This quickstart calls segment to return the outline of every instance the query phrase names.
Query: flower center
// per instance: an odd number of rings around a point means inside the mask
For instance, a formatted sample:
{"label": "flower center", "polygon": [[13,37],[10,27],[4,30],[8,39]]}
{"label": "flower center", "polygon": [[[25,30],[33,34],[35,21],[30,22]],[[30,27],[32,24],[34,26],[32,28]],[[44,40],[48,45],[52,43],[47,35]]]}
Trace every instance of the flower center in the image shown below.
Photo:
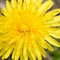
{"label": "flower center", "polygon": [[30,32],[30,27],[29,29],[28,25],[24,24],[22,24],[18,27],[18,31],[21,33],[25,33]]}

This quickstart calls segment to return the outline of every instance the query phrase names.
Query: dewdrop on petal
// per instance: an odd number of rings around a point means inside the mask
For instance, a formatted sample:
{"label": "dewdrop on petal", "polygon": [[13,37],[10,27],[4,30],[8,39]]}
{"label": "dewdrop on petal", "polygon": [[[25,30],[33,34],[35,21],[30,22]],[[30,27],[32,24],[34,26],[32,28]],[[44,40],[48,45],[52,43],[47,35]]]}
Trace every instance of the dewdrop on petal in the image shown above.
{"label": "dewdrop on petal", "polygon": [[[20,57],[20,60],[28,60],[28,57],[31,60],[36,60],[37,57],[38,60],[42,60],[42,56],[45,57],[46,57],[46,54],[45,49],[47,49],[51,51],[53,51],[54,50],[52,46],[51,45],[55,46],[60,47],[60,43],[57,42],[54,38],[58,38],[60,39],[60,28],[56,28],[56,26],[60,26],[60,16],[58,16],[56,15],[60,13],[60,9],[55,9],[51,11],[47,12],[53,5],[55,3],[51,0],[48,0],[43,3],[43,0],[23,0],[25,1],[21,0],[12,0],[10,1],[6,0],[6,8],[5,6],[2,10],[1,8],[0,19],[0,55],[2,58],[3,59],[7,59],[11,54],[12,52],[12,60],[18,60]],[[55,37],[53,38],[51,37]]]}

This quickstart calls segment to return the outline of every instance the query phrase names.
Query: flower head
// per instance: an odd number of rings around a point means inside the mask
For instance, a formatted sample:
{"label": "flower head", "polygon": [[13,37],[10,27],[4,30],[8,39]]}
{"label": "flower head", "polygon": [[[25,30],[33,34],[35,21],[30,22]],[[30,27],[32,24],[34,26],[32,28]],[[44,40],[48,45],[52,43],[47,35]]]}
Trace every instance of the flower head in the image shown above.
{"label": "flower head", "polygon": [[55,9],[49,12],[48,11],[52,6],[54,4],[53,1],[49,0],[43,3],[43,0],[12,0],[10,1],[6,0],[6,8],[5,6],[2,10],[1,8],[0,19],[0,57],[1,55],[3,60],[4,59],[8,58],[11,53],[12,53],[12,60],[18,60],[20,57],[20,60],[28,60],[29,57],[30,59],[31,60],[36,60],[36,56],[38,60],[42,60],[42,56],[45,57],[46,57],[46,53],[44,49],[48,49],[48,50],[52,51],[54,50],[50,44],[54,45],[55,46],[60,47],[60,44],[53,38],[51,37],[60,38],[60,28],[55,28],[58,26],[60,26],[60,16],[56,16],[60,11],[60,9]]}

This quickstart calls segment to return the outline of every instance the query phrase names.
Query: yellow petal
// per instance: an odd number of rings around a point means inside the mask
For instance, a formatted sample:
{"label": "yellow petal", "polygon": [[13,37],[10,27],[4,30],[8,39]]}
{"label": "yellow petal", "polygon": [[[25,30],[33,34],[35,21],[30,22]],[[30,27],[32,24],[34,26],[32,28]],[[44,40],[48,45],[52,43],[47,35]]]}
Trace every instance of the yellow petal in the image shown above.
{"label": "yellow petal", "polygon": [[10,2],[7,0],[6,1],[6,9],[10,12],[12,12],[12,8]]}
{"label": "yellow petal", "polygon": [[43,1],[44,0],[32,0],[32,3],[36,5],[34,6],[38,7],[36,8],[40,7]]}
{"label": "yellow petal", "polygon": [[44,41],[44,43],[46,46],[48,50],[53,51],[55,50],[53,48],[48,42]]}
{"label": "yellow petal", "polygon": [[24,60],[28,60],[28,48],[27,50],[28,47],[28,43],[27,45],[28,40],[27,42],[28,39],[26,39],[25,42],[23,49],[23,52]]}
{"label": "yellow petal", "polygon": [[[60,22],[60,16],[56,16],[54,17],[49,21],[48,22],[52,23],[56,22]],[[56,13],[57,13],[57,12],[56,11]],[[59,13],[59,12],[58,11],[58,13]]]}
{"label": "yellow petal", "polygon": [[[6,43],[0,42],[0,50],[4,48],[6,45]],[[4,45],[3,46],[3,44],[4,44]]]}
{"label": "yellow petal", "polygon": [[55,46],[60,47],[60,45],[56,40],[51,37],[47,35],[45,36],[45,40],[49,42],[51,44]]}
{"label": "yellow petal", "polygon": [[30,5],[30,1],[32,0],[24,0],[24,1],[26,4],[27,9],[28,9]]}
{"label": "yellow petal", "polygon": [[56,30],[58,31],[52,32],[51,31],[50,35],[56,38],[59,38],[60,40],[60,30]]}
{"label": "yellow petal", "polygon": [[[38,59],[40,55],[37,53],[39,52],[40,53],[45,57],[46,57],[46,54],[44,50],[41,46],[39,46],[35,39],[33,32],[31,35],[32,35],[31,38],[33,39],[32,43],[34,48],[36,52],[36,54],[38,54],[39,55],[38,57]],[[33,45],[33,43],[34,43],[34,44]],[[37,52],[37,51],[38,51],[38,52]]]}
{"label": "yellow petal", "polygon": [[56,22],[52,23],[49,23],[49,25],[54,26],[60,26],[60,22]]}
{"label": "yellow petal", "polygon": [[23,4],[23,10],[26,11],[27,10],[27,6],[25,1]]}
{"label": "yellow petal", "polygon": [[[41,54],[40,50],[38,46],[35,45],[38,44],[33,42],[35,41],[32,42],[33,46],[33,47],[36,52],[36,53],[38,60],[42,60]],[[34,43],[34,44],[33,45],[33,43]]]}
{"label": "yellow petal", "polygon": [[[38,36],[35,36],[39,38],[36,39],[39,44],[40,45],[44,48],[46,49],[50,49],[48,50],[53,51],[54,50],[51,45],[44,40],[44,36],[42,36],[42,35],[38,33],[34,34]],[[39,41],[39,39],[40,39],[40,40]]]}
{"label": "yellow petal", "polygon": [[23,0],[18,0],[18,9],[20,10],[22,8]]}
{"label": "yellow petal", "polygon": [[[60,13],[60,9],[57,9],[53,10],[49,12],[48,11],[45,15],[45,19],[49,22],[49,21],[53,21],[54,18],[53,17],[59,13]],[[56,16],[56,18],[57,18],[57,17]],[[55,18],[55,20],[56,20],[56,19]]]}
{"label": "yellow petal", "polygon": [[35,38],[39,45],[46,49],[47,49],[46,45],[44,43],[44,39],[42,35],[38,33],[35,33],[36,37],[35,35]]}
{"label": "yellow petal", "polygon": [[12,59],[14,60],[18,60],[18,59],[21,55],[22,54],[22,50],[24,42],[25,37],[21,38],[20,34],[19,37],[18,35],[15,39],[17,40],[17,43],[15,47],[14,48],[13,54],[12,55]]}
{"label": "yellow petal", "polygon": [[0,55],[1,56],[5,53],[6,53],[7,50],[11,47],[10,44],[7,44],[2,50],[1,48]]}
{"label": "yellow petal", "polygon": [[31,51],[28,51],[29,57],[30,60],[33,60],[33,58],[30,52]]}
{"label": "yellow petal", "polygon": [[[9,16],[9,13],[7,9],[5,8],[7,7],[3,8],[1,12],[6,16]],[[4,19],[5,21],[5,18]]]}
{"label": "yellow petal", "polygon": [[42,4],[43,0],[36,0],[36,6],[39,8]]}
{"label": "yellow petal", "polygon": [[8,50],[2,57],[2,59],[7,59],[9,57],[13,50],[13,44]]}
{"label": "yellow petal", "polygon": [[[21,54],[20,60],[24,60],[24,56],[22,55]],[[23,53],[22,52],[22,54],[23,54]]]}
{"label": "yellow petal", "polygon": [[17,1],[15,0],[11,0],[11,4],[13,8],[16,8],[17,6]]}
{"label": "yellow petal", "polygon": [[[48,1],[44,3],[43,4],[39,9],[38,7],[38,15],[43,15],[45,14],[47,10],[51,8],[54,3],[52,1]],[[42,13],[43,13],[44,14],[42,14]]]}
{"label": "yellow petal", "polygon": [[31,55],[33,60],[36,60],[36,55],[31,45],[29,48],[28,46],[28,49]]}

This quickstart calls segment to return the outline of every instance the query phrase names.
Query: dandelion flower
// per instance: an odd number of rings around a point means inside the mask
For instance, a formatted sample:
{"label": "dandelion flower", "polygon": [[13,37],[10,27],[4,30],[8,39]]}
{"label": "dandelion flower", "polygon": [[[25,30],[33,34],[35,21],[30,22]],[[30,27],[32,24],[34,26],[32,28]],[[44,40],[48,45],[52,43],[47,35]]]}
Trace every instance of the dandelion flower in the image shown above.
{"label": "dandelion flower", "polygon": [[[42,60],[42,56],[45,57],[46,57],[46,54],[45,49],[47,49],[51,51],[53,51],[54,50],[51,45],[53,45],[59,47],[60,47],[60,45],[54,38],[59,38],[60,38],[60,28],[55,28],[59,26],[60,26],[60,16],[57,16],[57,15],[60,11],[60,9],[55,9],[51,11],[48,12],[48,11],[53,5],[54,4],[53,1],[49,0],[48,0],[43,3],[43,0],[12,0],[10,1],[6,0],[6,5],[2,10],[1,8],[0,19],[0,55],[2,58],[3,59],[7,59],[10,55],[12,52],[12,60],[18,60],[20,57],[20,60],[28,60],[28,57],[31,60],[36,60],[37,57],[38,60]],[[51,37],[55,37],[53,38]]]}

